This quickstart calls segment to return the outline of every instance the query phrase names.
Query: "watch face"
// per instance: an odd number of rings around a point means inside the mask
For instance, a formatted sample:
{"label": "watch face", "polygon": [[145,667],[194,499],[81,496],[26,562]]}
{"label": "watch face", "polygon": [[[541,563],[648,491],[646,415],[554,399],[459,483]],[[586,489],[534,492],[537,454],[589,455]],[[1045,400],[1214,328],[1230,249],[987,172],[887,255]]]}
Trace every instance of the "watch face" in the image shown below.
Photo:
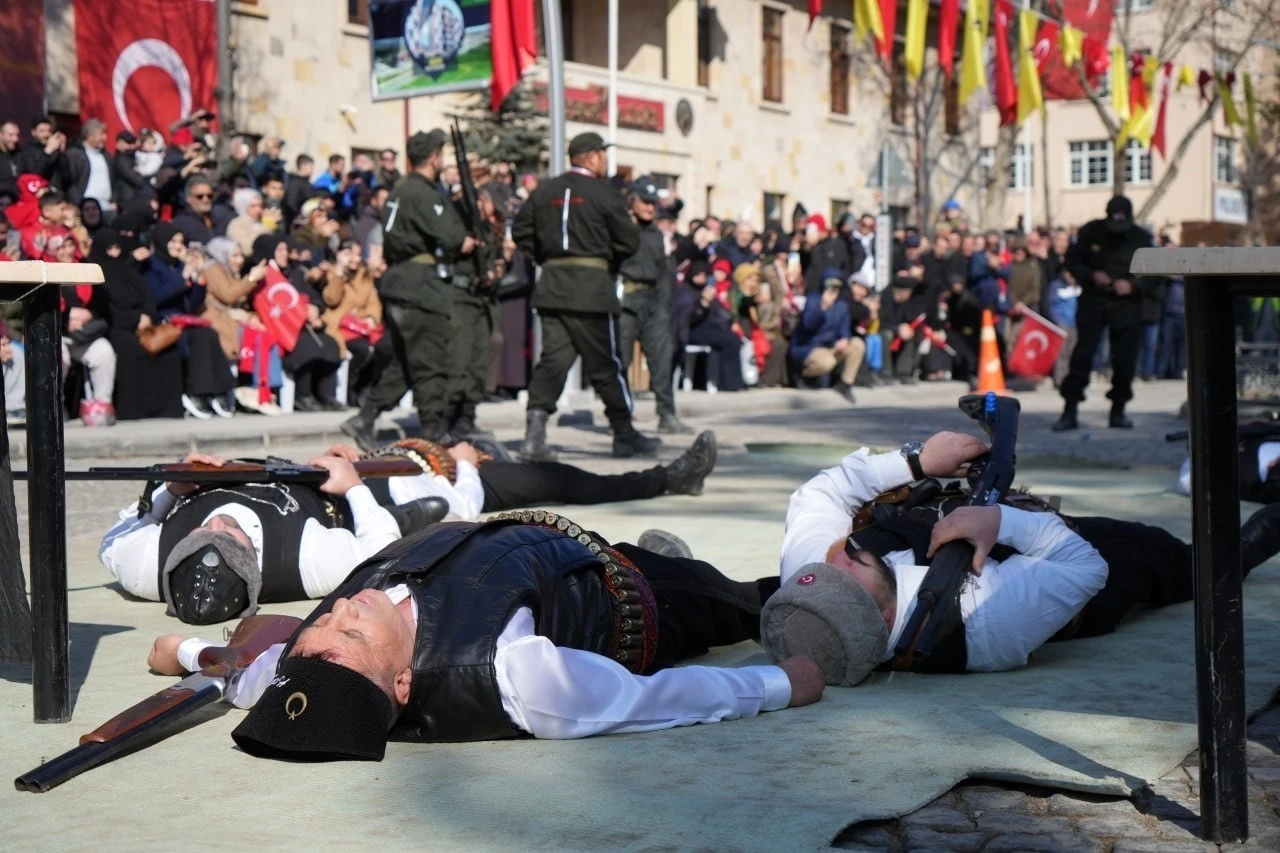
{"label": "watch face", "polygon": [[911,441],[903,445],[901,452],[905,455],[918,454],[922,449],[923,444],[919,441]]}

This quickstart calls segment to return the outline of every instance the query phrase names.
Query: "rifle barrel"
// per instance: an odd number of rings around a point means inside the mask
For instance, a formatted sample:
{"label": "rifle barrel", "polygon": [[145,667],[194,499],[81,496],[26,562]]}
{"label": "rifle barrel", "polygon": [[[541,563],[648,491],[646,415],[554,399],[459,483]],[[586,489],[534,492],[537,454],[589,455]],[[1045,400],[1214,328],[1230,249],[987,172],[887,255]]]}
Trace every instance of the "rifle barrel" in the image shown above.
{"label": "rifle barrel", "polygon": [[223,686],[220,680],[197,675],[184,680],[183,684],[192,683],[191,695],[160,714],[145,720],[106,742],[93,741],[79,745],[15,779],[15,790],[42,794],[84,772],[118,757],[141,748],[172,733],[178,721],[199,709],[218,701],[223,696]]}
{"label": "rifle barrel", "polygon": [[[138,467],[92,467],[86,470],[65,472],[65,479],[71,481],[153,481],[207,483],[278,483],[319,486],[329,478],[328,471],[319,467],[295,465],[277,465],[265,466],[230,463],[224,468],[211,465],[173,464]],[[417,464],[406,458],[393,456],[363,459],[353,463],[361,478],[376,478],[417,475],[424,473]],[[28,480],[28,471],[14,470],[14,480]]]}

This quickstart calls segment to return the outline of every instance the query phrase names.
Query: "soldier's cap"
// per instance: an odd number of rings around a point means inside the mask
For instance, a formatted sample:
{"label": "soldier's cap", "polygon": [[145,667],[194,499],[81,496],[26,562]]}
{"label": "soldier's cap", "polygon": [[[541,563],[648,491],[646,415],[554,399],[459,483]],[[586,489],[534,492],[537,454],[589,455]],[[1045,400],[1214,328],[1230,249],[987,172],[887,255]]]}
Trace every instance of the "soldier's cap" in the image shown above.
{"label": "soldier's cap", "polygon": [[371,680],[351,669],[319,658],[297,656],[282,659],[270,684],[242,722],[232,732],[233,741],[245,752],[258,757],[301,762],[344,760],[364,760],[379,761],[384,757],[388,734],[395,720],[394,706],[384,691]]}
{"label": "soldier's cap", "polygon": [[1122,195],[1118,195],[1110,199],[1106,207],[1107,218],[1114,221],[1121,221],[1128,222],[1132,220],[1133,216],[1133,206],[1131,201],[1126,197]]}
{"label": "soldier's cap", "polygon": [[629,192],[637,198],[645,202],[656,203],[661,200],[660,190],[651,177],[645,176],[632,182],[629,188]]}
{"label": "soldier's cap", "polygon": [[197,530],[180,540],[169,553],[162,572],[162,599],[168,603],[166,613],[191,624],[207,624],[251,615],[256,611],[261,588],[261,574],[255,550],[224,531]]}
{"label": "soldier's cap", "polygon": [[864,680],[885,657],[890,634],[874,597],[848,573],[830,564],[812,563],[803,567],[766,602],[761,614],[761,644],[776,663],[796,655],[807,656],[822,670],[826,683],[831,685],[854,686]]}
{"label": "soldier's cap", "polygon": [[573,137],[568,146],[568,157],[575,157],[593,151],[602,150],[613,147],[613,143],[607,143],[600,134],[593,132],[584,132]]}
{"label": "soldier's cap", "polygon": [[409,138],[406,144],[406,152],[411,162],[416,164],[423,162],[436,152],[442,150],[445,144],[445,135],[443,131],[437,128],[427,132],[418,131]]}

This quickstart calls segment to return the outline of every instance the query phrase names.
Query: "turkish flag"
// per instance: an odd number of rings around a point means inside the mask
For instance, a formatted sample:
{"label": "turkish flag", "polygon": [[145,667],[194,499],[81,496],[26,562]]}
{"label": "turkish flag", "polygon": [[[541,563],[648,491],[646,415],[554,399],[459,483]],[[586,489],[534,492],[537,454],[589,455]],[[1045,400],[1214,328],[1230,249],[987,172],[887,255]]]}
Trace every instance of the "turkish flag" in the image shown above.
{"label": "turkish flag", "polygon": [[1012,65],[1008,32],[1012,17],[1012,4],[1007,0],[998,0],[996,5],[994,34],[996,50],[995,69],[995,99],[999,112],[1001,125],[1015,123],[1017,110],[1017,94]]}
{"label": "turkish flag", "polygon": [[1030,378],[1050,375],[1067,337],[1067,332],[1034,311],[1024,307],[1020,315],[1024,321],[1018,338],[1008,360],[1009,371],[1016,375]]}
{"label": "turkish flag", "polygon": [[490,4],[491,48],[493,70],[491,82],[491,110],[496,113],[512,90],[519,82],[525,69],[535,61],[537,53],[533,4],[533,0],[493,0]]}
{"label": "turkish flag", "polygon": [[304,295],[300,294],[286,276],[272,262],[267,265],[267,272],[262,285],[253,298],[254,309],[264,326],[267,334],[276,341],[285,352],[292,352],[307,321],[307,308],[310,302]]}
{"label": "turkish flag", "polygon": [[814,20],[822,14],[823,0],[808,0],[809,27],[811,30]]}
{"label": "turkish flag", "polygon": [[1061,52],[1059,45],[1061,28],[1059,23],[1047,20],[1043,20],[1040,24],[1033,49],[1034,58],[1038,72],[1043,76],[1050,61],[1056,55],[1061,62]]}
{"label": "turkish flag", "polygon": [[959,0],[942,0],[938,18],[937,49],[939,63],[949,80],[954,74],[956,36],[959,24]]}
{"label": "turkish flag", "polygon": [[200,108],[213,110],[217,77],[215,0],[130,0],[126,3],[112,3],[101,0],[74,0],[81,120],[100,119],[106,123],[108,145],[112,147],[119,130],[138,132],[144,127],[160,130],[168,140],[170,124]]}

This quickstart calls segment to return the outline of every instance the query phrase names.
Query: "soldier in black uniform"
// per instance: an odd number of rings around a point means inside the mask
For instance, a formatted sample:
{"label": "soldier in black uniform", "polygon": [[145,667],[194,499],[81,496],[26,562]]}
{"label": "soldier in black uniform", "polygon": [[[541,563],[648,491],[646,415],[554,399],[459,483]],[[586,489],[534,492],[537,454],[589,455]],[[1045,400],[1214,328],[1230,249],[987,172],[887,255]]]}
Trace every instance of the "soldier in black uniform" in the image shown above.
{"label": "soldier in black uniform", "polygon": [[448,414],[450,319],[456,292],[469,286],[470,279],[455,263],[474,249],[475,242],[451,202],[438,189],[437,180],[443,160],[444,133],[437,129],[413,134],[406,147],[412,170],[396,187],[380,214],[384,232],[384,257],[389,266],[378,287],[384,308],[384,321],[393,346],[394,358],[386,367],[377,385],[366,394],[358,414],[342,424],[341,430],[367,449],[375,444],[374,427],[379,414],[392,408],[408,387],[412,389],[424,439],[448,443]]}
{"label": "soldier in black uniform", "polygon": [[632,217],[640,229],[639,250],[620,265],[619,274],[623,289],[622,310],[620,321],[620,348],[624,367],[629,369],[637,337],[641,342],[650,373],[650,383],[655,397],[660,433],[676,434],[693,432],[676,417],[671,362],[673,351],[670,312],[673,278],[666,254],[663,235],[655,223],[656,207],[660,200],[657,187],[650,177],[637,179],[630,187],[628,199]]}
{"label": "soldier in black uniform", "polygon": [[1125,416],[1124,408],[1132,396],[1132,384],[1141,338],[1141,307],[1144,287],[1159,287],[1160,281],[1134,281],[1129,271],[1135,250],[1154,246],[1151,234],[1133,222],[1133,205],[1125,196],[1115,196],[1107,203],[1105,219],[1091,221],[1079,230],[1076,243],[1067,252],[1066,267],[1081,287],[1076,319],[1078,340],[1070,360],[1069,372],[1059,390],[1065,401],[1063,415],[1051,426],[1054,431],[1078,429],[1077,411],[1090,379],[1094,357],[1104,329],[1110,328],[1112,388],[1108,395],[1112,403],[1109,421],[1110,428],[1131,429],[1134,423]]}
{"label": "soldier in black uniform", "polygon": [[541,321],[543,350],[530,384],[526,436],[521,452],[527,462],[555,458],[546,443],[546,426],[576,355],[580,355],[593,386],[603,401],[613,435],[613,456],[654,455],[661,441],[641,435],[632,424],[631,399],[619,346],[617,315],[620,311],[615,279],[619,264],[638,250],[639,230],[625,209],[623,199],[604,178],[606,171],[605,143],[598,133],[576,135],[568,147],[572,168],[564,174],[541,183],[513,222],[512,235],[519,248],[533,257],[543,268],[532,299]]}

